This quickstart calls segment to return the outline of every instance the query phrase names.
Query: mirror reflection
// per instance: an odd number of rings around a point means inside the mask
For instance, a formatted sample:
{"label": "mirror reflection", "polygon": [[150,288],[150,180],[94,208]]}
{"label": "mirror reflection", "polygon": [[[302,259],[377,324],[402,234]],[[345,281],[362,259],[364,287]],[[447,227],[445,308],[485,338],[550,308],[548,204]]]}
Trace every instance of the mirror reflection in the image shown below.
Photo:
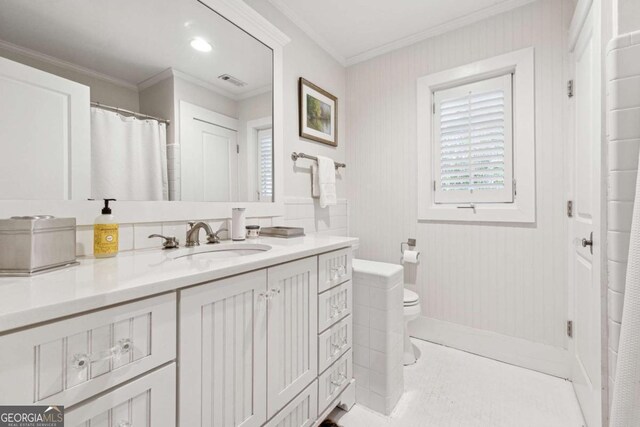
{"label": "mirror reflection", "polygon": [[39,1],[24,0],[3,3],[0,18],[0,139],[4,155],[0,157],[0,199],[61,199],[114,198],[120,200],[230,201],[271,202],[273,198],[272,73],[272,50],[198,1],[148,0],[112,0],[105,2],[78,0]]}

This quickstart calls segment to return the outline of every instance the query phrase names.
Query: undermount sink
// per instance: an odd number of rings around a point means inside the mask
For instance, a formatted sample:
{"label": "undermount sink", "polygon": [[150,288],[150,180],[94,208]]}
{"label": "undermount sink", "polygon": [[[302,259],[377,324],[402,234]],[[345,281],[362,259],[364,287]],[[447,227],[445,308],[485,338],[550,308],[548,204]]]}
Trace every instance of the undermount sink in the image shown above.
{"label": "undermount sink", "polygon": [[224,259],[233,258],[251,255],[266,252],[273,248],[270,245],[246,243],[223,243],[221,244],[208,244],[190,248],[185,248],[173,251],[167,256],[171,259],[189,258]]}

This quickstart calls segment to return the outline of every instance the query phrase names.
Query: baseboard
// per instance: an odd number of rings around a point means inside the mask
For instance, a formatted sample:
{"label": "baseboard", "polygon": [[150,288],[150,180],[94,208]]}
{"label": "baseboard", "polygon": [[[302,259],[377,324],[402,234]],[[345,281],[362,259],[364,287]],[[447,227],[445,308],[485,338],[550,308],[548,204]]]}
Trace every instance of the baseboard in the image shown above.
{"label": "baseboard", "polygon": [[417,338],[465,351],[518,366],[566,379],[570,377],[570,358],[567,350],[533,342],[492,332],[421,316],[410,324],[410,335]]}

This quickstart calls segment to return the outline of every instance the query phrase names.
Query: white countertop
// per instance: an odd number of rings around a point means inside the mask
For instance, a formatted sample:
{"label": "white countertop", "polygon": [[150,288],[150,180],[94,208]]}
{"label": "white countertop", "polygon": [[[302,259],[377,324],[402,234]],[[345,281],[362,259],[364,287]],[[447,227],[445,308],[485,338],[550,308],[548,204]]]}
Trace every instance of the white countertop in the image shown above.
{"label": "white countertop", "polygon": [[169,258],[172,251],[159,249],[124,252],[113,258],[100,259],[90,258],[79,258],[80,265],[31,277],[0,277],[0,332],[22,327],[78,313],[178,289],[183,287],[210,281],[293,260],[354,245],[359,241],[355,238],[312,235],[293,239],[261,238],[244,242],[271,245],[272,249],[266,252],[226,259],[208,259],[204,255],[174,259]]}

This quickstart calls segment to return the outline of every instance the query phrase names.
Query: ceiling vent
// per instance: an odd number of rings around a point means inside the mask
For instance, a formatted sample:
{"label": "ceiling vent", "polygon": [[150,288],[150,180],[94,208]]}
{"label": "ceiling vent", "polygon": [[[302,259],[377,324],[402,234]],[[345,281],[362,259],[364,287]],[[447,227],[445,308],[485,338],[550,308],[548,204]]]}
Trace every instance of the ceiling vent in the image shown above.
{"label": "ceiling vent", "polygon": [[222,80],[230,83],[238,87],[243,87],[247,85],[248,84],[228,74],[224,74],[217,77]]}

